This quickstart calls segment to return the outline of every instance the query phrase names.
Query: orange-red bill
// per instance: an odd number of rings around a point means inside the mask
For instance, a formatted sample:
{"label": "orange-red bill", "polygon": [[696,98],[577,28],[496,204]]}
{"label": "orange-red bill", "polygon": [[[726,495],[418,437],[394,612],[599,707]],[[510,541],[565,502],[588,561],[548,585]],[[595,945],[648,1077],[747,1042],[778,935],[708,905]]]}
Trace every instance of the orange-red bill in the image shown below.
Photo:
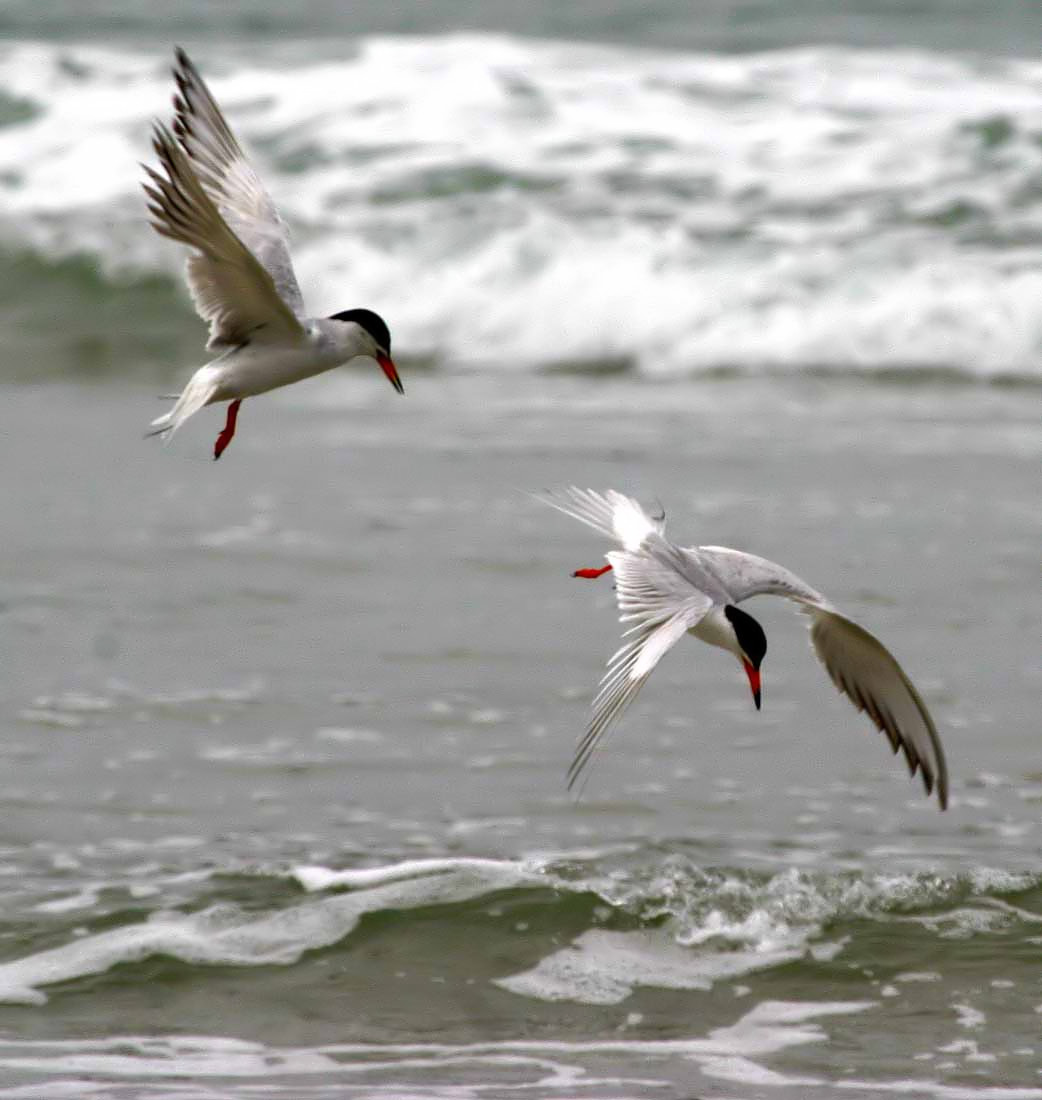
{"label": "orange-red bill", "polygon": [[753,696],[754,701],[757,711],[761,706],[761,682],[760,671],[749,662],[743,658],[743,663]]}
{"label": "orange-red bill", "polygon": [[396,366],[391,358],[382,352],[376,352],[376,358],[377,362],[396,391],[400,394],[404,394],[404,388],[399,377]]}

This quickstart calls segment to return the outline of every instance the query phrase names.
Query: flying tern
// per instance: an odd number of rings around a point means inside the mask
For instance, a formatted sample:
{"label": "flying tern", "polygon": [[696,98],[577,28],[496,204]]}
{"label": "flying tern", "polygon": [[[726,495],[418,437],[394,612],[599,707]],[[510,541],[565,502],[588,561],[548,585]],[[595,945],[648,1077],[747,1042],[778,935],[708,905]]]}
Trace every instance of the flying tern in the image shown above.
{"label": "flying tern", "polygon": [[218,459],[233,437],[242,400],[331,369],[361,356],[375,359],[398,394],[404,390],[390,353],[391,339],[385,320],[369,309],[350,309],[325,318],[308,317],[292,265],[287,230],[253,166],[247,158],[197,69],[182,49],[176,50],[173,130],[155,121],[152,140],[161,171],[144,166],[149,180],[144,185],[153,226],[158,233],[190,247],[185,276],[198,315],[211,326],[207,348],[219,354],[195,372],[169,412],[153,421],[151,434],[170,434],[202,407],[230,400],[225,425],[215,444],[214,458]]}
{"label": "flying tern", "polygon": [[607,566],[577,570],[572,576],[591,578],[613,571],[621,622],[631,624],[623,636],[626,641],[609,662],[594,703],[592,717],[568,771],[569,790],[575,785],[598,743],[633,700],[661,658],[686,633],[732,653],[742,662],[757,710],[761,703],[761,665],[767,648],[762,626],[737,605],[756,595],[778,595],[796,602],[810,619],[810,642],[835,686],[886,735],[894,752],[902,751],[913,776],[918,769],[928,795],[935,789],[942,811],[948,802],[948,772],[941,741],[924,701],[894,657],[871,633],[839,611],[821,594],[783,566],[746,552],[715,546],[681,548],[664,537],[665,516],[651,518],[636,501],[616,491],[599,492],[571,487],[537,494],[538,499],[620,543],[622,548],[606,553]]}

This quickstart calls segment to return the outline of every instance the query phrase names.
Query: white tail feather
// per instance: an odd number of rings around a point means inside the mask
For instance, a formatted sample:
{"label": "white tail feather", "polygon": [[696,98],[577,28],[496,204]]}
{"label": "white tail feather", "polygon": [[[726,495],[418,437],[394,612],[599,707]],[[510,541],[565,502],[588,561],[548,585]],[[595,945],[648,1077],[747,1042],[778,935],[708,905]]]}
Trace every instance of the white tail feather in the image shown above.
{"label": "white tail feather", "polygon": [[219,372],[210,367],[203,367],[194,374],[170,411],[153,420],[148,435],[172,435],[186,420],[215,399],[219,388]]}

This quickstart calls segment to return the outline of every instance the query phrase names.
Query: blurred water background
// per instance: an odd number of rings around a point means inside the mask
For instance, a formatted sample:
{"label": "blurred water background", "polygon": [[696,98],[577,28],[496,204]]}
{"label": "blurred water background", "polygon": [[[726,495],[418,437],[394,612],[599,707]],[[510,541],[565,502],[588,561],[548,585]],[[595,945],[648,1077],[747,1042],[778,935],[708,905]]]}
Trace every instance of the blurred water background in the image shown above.
{"label": "blurred water background", "polygon": [[[1024,2],[474,3],[10,3],[0,4],[0,755],[0,1097],[222,1098],[821,1097],[1042,1098],[1042,920],[1039,589],[1042,317],[1042,9]],[[594,534],[531,502],[524,490],[569,483],[623,489],[665,506],[678,541],[733,544],[783,561],[882,636],[923,691],[949,751],[953,805],[942,815],[821,673],[788,606],[753,605],[769,636],[762,714],[753,711],[740,669],[723,654],[686,644],[670,655],[602,753],[577,804],[562,778],[617,628],[611,586],[570,580],[605,549]],[[173,43],[187,47],[250,149],[294,234],[299,281],[316,313],[368,305],[390,321],[406,399],[363,363],[245,405],[236,442],[216,466],[208,458],[223,413],[204,411],[166,449],[140,434],[202,358],[203,333],[180,283],[181,252],[147,228],[139,186],[151,118],[168,115]]]}

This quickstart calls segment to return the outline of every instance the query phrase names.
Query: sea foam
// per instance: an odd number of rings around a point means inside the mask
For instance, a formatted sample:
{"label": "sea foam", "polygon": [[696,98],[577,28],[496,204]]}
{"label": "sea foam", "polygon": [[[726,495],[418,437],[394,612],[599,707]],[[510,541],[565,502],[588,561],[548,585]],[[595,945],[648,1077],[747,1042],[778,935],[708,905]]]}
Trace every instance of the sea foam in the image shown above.
{"label": "sea foam", "polygon": [[[333,945],[351,933],[365,913],[460,903],[499,889],[517,886],[535,879],[536,868],[508,861],[445,860],[436,868],[417,866],[417,861],[356,873],[354,879],[327,877],[324,885],[364,884],[369,888],[306,902],[257,917],[227,905],[217,905],[197,913],[159,912],[146,921],[75,939],[66,944],[0,965],[0,1003],[45,1004],[42,987],[104,972],[118,965],[162,955],[196,965],[255,966],[294,964],[306,951]],[[297,876],[314,887],[318,870],[312,868],[299,871]]]}
{"label": "sea foam", "polygon": [[[321,866],[298,866],[286,875],[313,896],[261,914],[229,903],[212,904],[197,912],[157,911],[150,919],[74,938],[67,943],[0,964],[0,1003],[43,1004],[45,988],[159,955],[200,966],[292,966],[308,951],[329,947],[349,937],[365,914],[441,906],[450,920],[455,907],[507,890],[550,909],[580,896],[598,908],[597,926],[586,929],[521,972],[494,979],[495,985],[517,996],[605,1005],[622,1002],[638,987],[707,990],[715,984],[811,956],[820,961],[840,955],[846,941],[828,933],[829,926],[841,921],[906,922],[919,934],[941,939],[987,935],[1038,919],[993,895],[1033,887],[1038,879],[979,869],[966,876],[944,877],[929,873],[876,875],[790,872],[768,875],[750,872],[704,871],[672,861],[652,863],[629,872],[616,867],[602,874],[598,856],[580,861],[564,856],[509,860],[457,857],[407,860],[379,866],[337,870]],[[640,926],[633,930],[599,926],[614,917]],[[89,898],[69,900],[81,922]]]}
{"label": "sea foam", "polygon": [[[715,56],[457,33],[433,38],[364,38],[349,52],[255,52],[246,60],[210,53],[197,58],[236,129],[253,149],[271,192],[296,232],[298,270],[310,304],[320,314],[363,302],[391,318],[397,350],[435,362],[497,368],[625,364],[654,374],[713,369],[951,369],[982,376],[1042,377],[1042,217],[1035,197],[1042,160],[1042,64],[1024,61],[831,47]],[[25,106],[0,133],[0,228],[9,249],[26,248],[51,259],[85,253],[118,280],[179,269],[181,252],[148,230],[138,187],[151,118],[169,114],[168,58],[125,49],[15,43],[0,48],[0,91]]]}

